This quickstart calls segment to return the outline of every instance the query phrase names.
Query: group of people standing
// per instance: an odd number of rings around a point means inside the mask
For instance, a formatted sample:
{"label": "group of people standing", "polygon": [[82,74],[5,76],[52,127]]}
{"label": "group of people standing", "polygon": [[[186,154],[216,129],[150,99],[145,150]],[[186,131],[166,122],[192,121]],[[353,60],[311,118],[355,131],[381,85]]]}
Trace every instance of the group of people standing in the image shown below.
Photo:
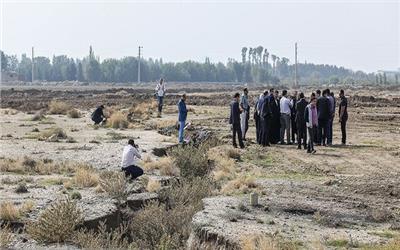
{"label": "group of people standing", "polygon": [[[308,102],[306,99],[304,93],[293,92],[293,95],[289,96],[287,90],[283,90],[280,96],[278,90],[272,88],[263,92],[257,99],[255,103],[253,116],[256,128],[256,139],[257,143],[263,146],[269,146],[277,143],[290,145],[297,142],[298,149],[304,148],[309,153],[315,153],[314,145],[332,146],[333,124],[335,115],[336,105],[336,100],[333,92],[328,89],[322,90],[317,90],[311,94]],[[248,125],[250,110],[250,105],[248,93],[248,89],[245,88],[242,95],[235,93],[234,98],[231,104],[230,123],[232,125],[233,139],[233,146],[237,148],[236,137],[238,138],[240,148],[244,148],[244,143],[248,129]],[[344,93],[344,90],[340,90],[339,117],[339,121],[341,125],[342,137],[342,144],[346,144],[346,123],[348,118],[347,107],[347,100]]]}

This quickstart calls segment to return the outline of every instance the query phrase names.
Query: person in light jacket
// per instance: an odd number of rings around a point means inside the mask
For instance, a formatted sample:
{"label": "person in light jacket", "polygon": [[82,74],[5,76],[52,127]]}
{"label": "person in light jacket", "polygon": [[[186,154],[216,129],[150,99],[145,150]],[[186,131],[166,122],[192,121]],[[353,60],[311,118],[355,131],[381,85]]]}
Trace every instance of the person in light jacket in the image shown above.
{"label": "person in light jacket", "polygon": [[163,78],[161,78],[155,89],[158,103],[158,117],[162,117],[161,116],[163,105],[163,101],[165,93],[166,90],[165,85]]}

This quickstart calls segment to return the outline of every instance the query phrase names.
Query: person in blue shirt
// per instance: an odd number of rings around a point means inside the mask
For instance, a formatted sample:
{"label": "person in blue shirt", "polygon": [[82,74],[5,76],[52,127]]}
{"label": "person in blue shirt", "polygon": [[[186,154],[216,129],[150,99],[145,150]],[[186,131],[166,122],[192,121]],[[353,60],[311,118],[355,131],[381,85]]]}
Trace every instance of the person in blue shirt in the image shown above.
{"label": "person in blue shirt", "polygon": [[178,103],[178,109],[179,117],[178,115],[179,127],[179,132],[178,136],[179,140],[179,143],[183,143],[184,131],[185,124],[187,117],[187,110],[185,102],[186,100],[186,94],[183,94],[179,102]]}

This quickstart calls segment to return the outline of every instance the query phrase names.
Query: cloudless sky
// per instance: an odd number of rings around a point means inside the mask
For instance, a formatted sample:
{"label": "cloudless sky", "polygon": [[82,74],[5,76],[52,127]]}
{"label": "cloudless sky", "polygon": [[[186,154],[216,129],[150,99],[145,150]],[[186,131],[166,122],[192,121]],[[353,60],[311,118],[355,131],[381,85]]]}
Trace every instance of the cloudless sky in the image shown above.
{"label": "cloudless sky", "polygon": [[89,0],[0,0],[2,9],[1,16],[1,48],[8,54],[30,54],[31,47],[35,45],[35,54],[39,56],[66,55],[80,58],[87,55],[90,44],[101,59],[128,56],[137,56],[139,45],[143,46],[144,57],[161,58],[165,61],[181,61],[190,59],[204,62],[206,55],[214,62],[226,62],[229,57],[241,60],[241,48],[262,45],[271,53],[281,57],[287,57],[294,63],[294,43],[298,41],[298,56],[300,62],[325,63],[371,72],[381,69],[394,70],[400,67],[400,42],[399,19],[400,5],[398,0],[366,0],[362,1],[352,0],[347,1],[343,0],[255,1],[223,0],[217,1],[183,0],[179,1]]}

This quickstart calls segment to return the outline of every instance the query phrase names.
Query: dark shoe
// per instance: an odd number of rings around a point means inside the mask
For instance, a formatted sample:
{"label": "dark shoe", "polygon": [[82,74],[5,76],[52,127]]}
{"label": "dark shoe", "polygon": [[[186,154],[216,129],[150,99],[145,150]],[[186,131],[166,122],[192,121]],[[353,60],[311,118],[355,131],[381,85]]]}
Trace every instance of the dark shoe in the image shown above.
{"label": "dark shoe", "polygon": [[301,145],[298,145],[297,149],[301,149]]}
{"label": "dark shoe", "polygon": [[311,153],[314,154],[316,153],[316,150],[312,150]]}
{"label": "dark shoe", "polygon": [[306,152],[310,154],[312,152],[310,150],[306,150],[308,151]]}
{"label": "dark shoe", "polygon": [[234,149],[235,148],[239,147],[237,145],[233,145]]}
{"label": "dark shoe", "polygon": [[292,142],[288,142],[287,145],[293,145],[293,143]]}
{"label": "dark shoe", "polygon": [[268,143],[265,145],[268,147],[272,146]]}
{"label": "dark shoe", "polygon": [[321,146],[321,143],[317,143],[314,145],[318,146]]}
{"label": "dark shoe", "polygon": [[246,148],[245,147],[244,145],[239,147],[242,149]]}
{"label": "dark shoe", "polygon": [[307,145],[304,145],[304,150],[308,149],[307,148]]}
{"label": "dark shoe", "polygon": [[281,142],[278,144],[285,145],[287,144],[285,142]]}

